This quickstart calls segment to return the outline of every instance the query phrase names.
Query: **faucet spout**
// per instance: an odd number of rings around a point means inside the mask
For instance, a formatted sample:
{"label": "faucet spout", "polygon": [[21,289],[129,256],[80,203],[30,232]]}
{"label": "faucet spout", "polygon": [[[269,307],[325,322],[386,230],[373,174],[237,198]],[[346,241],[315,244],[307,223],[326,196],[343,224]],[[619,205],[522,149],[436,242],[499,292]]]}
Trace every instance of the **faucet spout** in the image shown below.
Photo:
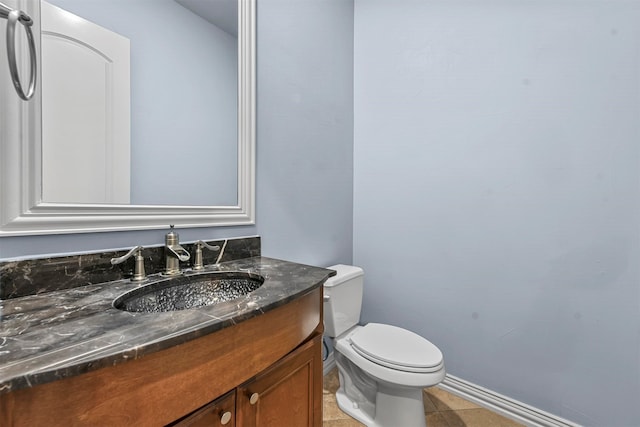
{"label": "faucet spout", "polygon": [[190,255],[179,243],[179,235],[173,231],[173,225],[170,225],[171,229],[169,233],[166,234],[165,239],[165,260],[166,258],[164,275],[170,276],[177,275],[181,273],[179,266],[179,261],[186,261],[190,259]]}
{"label": "faucet spout", "polygon": [[170,245],[172,246],[167,246],[167,248],[171,253],[177,257],[179,261],[187,261],[191,258],[189,252],[180,245]]}

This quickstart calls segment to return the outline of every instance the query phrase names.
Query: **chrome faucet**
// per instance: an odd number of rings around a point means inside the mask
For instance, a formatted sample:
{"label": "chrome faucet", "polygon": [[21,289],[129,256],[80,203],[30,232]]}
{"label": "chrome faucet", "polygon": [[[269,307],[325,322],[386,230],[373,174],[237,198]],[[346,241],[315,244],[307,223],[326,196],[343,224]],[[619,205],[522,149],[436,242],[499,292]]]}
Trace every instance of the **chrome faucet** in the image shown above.
{"label": "chrome faucet", "polygon": [[190,259],[190,255],[179,243],[179,235],[173,231],[174,226],[170,224],[170,232],[165,235],[165,257],[166,259],[164,275],[169,276],[177,275],[181,273],[179,266],[179,261],[187,261]]}
{"label": "chrome faucet", "polygon": [[217,245],[213,246],[208,244],[202,240],[198,240],[195,244],[196,249],[194,259],[193,270],[200,270],[204,269],[202,254],[202,249],[204,248],[208,249],[212,251],[219,251],[221,247]]}
{"label": "chrome faucet", "polygon": [[142,255],[143,246],[137,246],[132,248],[128,253],[120,257],[111,259],[111,264],[114,265],[119,264],[123,262],[132,256],[133,256],[135,261],[134,274],[130,280],[134,282],[141,282],[146,280],[146,276],[144,264],[144,258]]}

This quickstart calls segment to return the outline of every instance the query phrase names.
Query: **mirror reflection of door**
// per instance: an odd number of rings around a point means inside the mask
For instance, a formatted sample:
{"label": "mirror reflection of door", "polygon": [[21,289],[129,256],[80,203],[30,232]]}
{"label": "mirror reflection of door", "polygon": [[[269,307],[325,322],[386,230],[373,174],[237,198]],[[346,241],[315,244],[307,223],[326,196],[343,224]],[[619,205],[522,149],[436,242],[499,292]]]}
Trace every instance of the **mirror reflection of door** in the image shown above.
{"label": "mirror reflection of door", "polygon": [[[43,22],[43,133],[43,201],[54,203],[124,204],[150,206],[238,206],[238,162],[243,153],[238,150],[238,1],[229,0],[46,0],[49,4],[70,12],[66,27],[53,30],[50,23]],[[129,103],[118,105],[120,80],[112,78],[122,61],[91,41],[83,40],[87,33],[75,34],[80,23],[93,24],[130,40]],[[107,139],[117,144],[112,150],[97,157]],[[106,112],[103,118],[88,118],[83,115],[98,111]],[[129,122],[125,122],[116,115],[128,113]],[[81,144],[74,144],[69,135],[78,136]],[[59,82],[52,74],[63,74],[63,83]],[[82,80],[93,76],[99,77],[93,83]],[[54,68],[55,63],[62,73],[48,73]],[[50,7],[42,0],[43,15]],[[128,162],[129,190],[125,186]],[[74,57],[71,61],[67,56],[69,50]],[[52,141],[49,129],[55,130]],[[76,65],[75,60],[88,63]],[[53,33],[64,34],[53,38]],[[130,148],[124,149],[127,140]]]}
{"label": "mirror reflection of door", "polygon": [[47,137],[43,139],[43,201],[69,203],[109,203],[128,204],[130,200],[130,44],[129,39],[44,1],[41,3],[42,47],[42,85],[43,132]]}

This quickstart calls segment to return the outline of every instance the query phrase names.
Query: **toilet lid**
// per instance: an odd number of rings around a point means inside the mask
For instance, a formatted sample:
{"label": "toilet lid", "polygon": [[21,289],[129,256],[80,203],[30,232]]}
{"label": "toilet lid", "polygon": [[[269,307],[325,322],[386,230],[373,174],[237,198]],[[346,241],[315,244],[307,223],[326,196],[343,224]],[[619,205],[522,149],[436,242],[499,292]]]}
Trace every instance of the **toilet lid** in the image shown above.
{"label": "toilet lid", "polygon": [[402,328],[384,324],[369,323],[355,332],[350,338],[351,346],[357,353],[375,363],[398,370],[413,372],[432,372],[440,369],[443,361],[443,356],[440,350],[430,342],[417,334]]}

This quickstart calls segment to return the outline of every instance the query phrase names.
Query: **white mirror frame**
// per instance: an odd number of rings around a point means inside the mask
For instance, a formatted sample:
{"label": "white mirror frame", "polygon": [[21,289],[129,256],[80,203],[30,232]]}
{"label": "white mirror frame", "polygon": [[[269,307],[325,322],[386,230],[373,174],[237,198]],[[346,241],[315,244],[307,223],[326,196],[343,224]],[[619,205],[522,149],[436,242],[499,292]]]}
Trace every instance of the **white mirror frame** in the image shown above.
{"label": "white mirror frame", "polygon": [[[239,59],[238,68],[238,206],[111,205],[89,204],[42,203],[41,166],[41,92],[39,88],[30,102],[21,101],[14,91],[7,71],[5,47],[0,47],[0,102],[2,109],[0,121],[0,237],[7,236],[93,232],[166,228],[170,223],[182,228],[195,227],[245,225],[255,224],[255,4],[255,0],[238,0],[239,7],[238,48]],[[39,37],[40,31],[39,12],[40,4],[31,0],[7,0],[9,6],[19,8],[35,18],[34,29],[39,57],[40,50]],[[22,68],[28,70],[29,64],[28,46],[16,46],[23,59]],[[0,31],[4,31],[4,26],[0,26]]]}

